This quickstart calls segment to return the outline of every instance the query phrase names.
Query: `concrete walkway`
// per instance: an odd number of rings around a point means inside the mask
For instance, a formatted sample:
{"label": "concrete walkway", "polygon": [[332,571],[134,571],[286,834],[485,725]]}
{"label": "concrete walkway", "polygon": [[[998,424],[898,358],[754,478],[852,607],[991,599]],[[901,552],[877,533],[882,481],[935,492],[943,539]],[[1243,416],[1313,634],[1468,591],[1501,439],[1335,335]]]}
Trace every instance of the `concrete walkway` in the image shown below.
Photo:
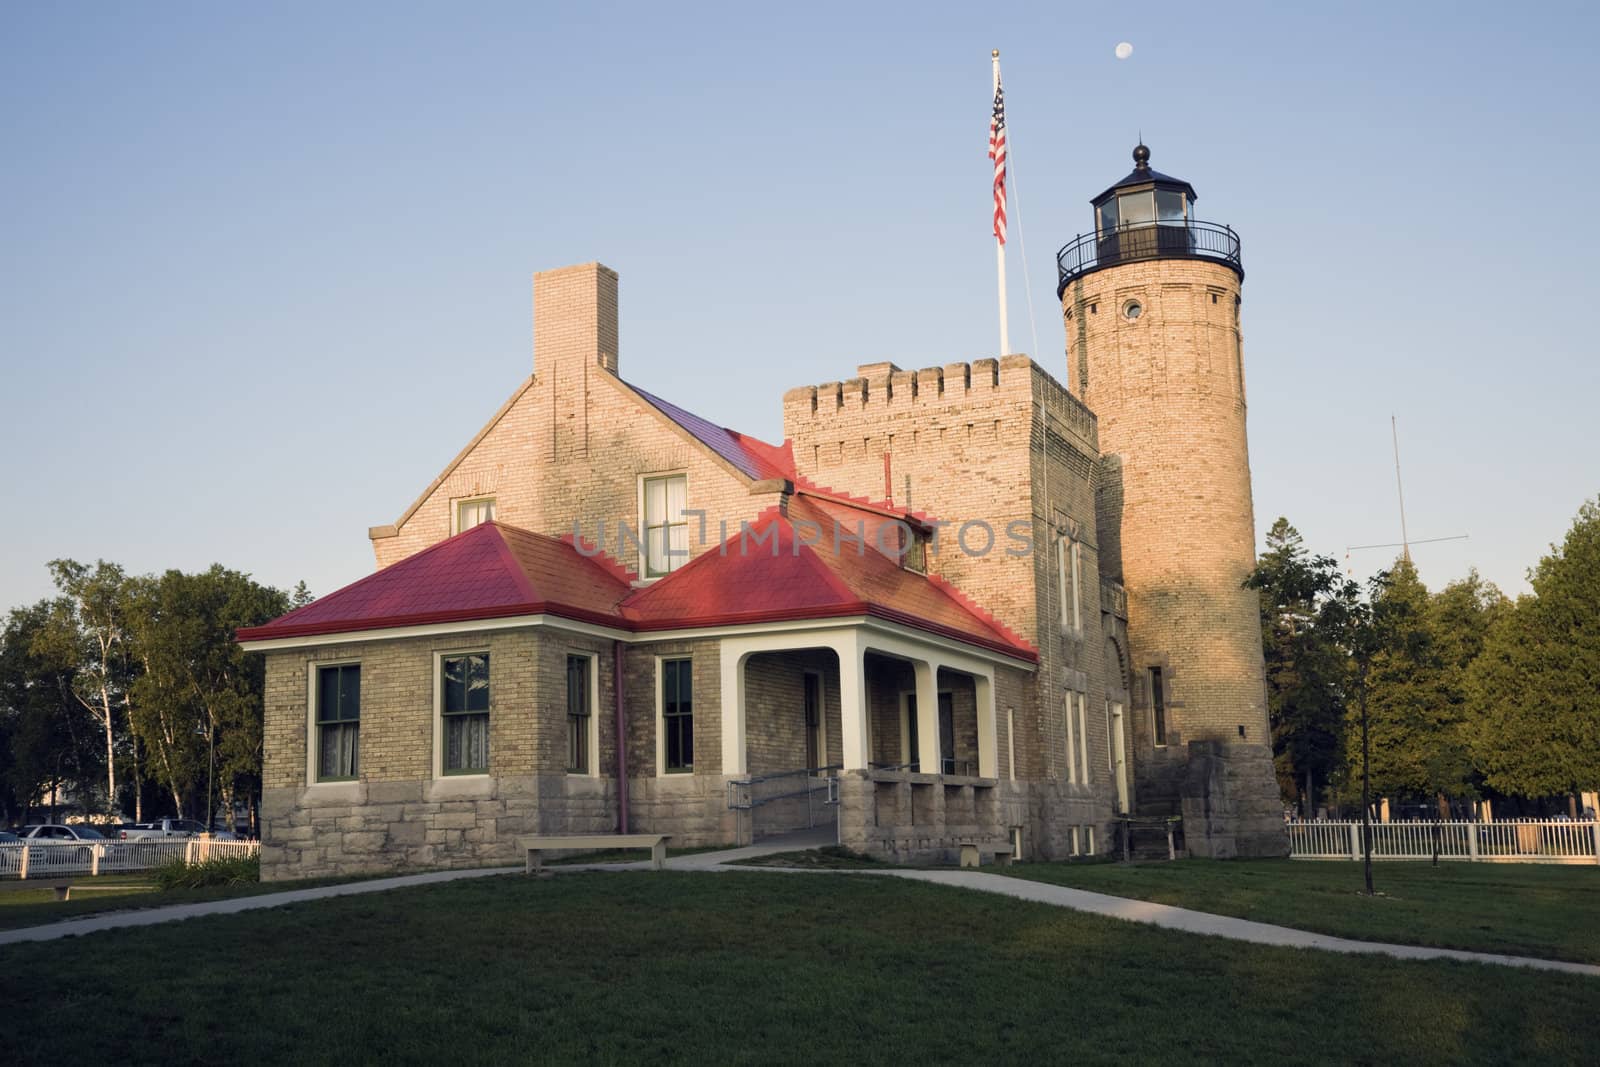
{"label": "concrete walkway", "polygon": [[[1519,956],[1354,940],[1024,879],[965,870],[775,868],[736,866],[735,861],[832,843],[831,833],[805,831],[738,848],[669,858],[666,867],[675,871],[747,872],[807,875],[890,877],[991,893],[1174,930],[1271,946],[1385,956],[1408,960],[1442,959],[1554,971],[1600,977],[1600,966]],[[0,932],[0,946],[27,941],[41,941],[111,929],[149,925],[199,916],[229,914],[299,902],[489,876],[521,873],[519,868],[502,867],[408,875],[201,903],[122,911]],[[563,865],[545,870],[563,872],[648,870],[649,861],[626,863]]]}
{"label": "concrete walkway", "polygon": [[0,946],[31,941],[43,941],[113,929],[151,925],[201,916],[231,914],[300,902],[495,875],[520,874],[521,868],[500,867],[495,868],[445,871],[377,879],[198,903],[116,911],[29,927],[0,931]]}

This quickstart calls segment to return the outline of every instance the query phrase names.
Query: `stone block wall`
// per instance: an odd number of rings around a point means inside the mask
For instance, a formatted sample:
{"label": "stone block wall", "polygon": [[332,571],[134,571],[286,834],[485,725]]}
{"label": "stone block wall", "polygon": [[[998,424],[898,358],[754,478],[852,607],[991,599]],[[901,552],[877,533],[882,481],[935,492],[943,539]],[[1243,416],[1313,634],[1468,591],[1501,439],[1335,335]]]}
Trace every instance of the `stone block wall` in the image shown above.
{"label": "stone block wall", "polygon": [[1190,855],[1215,859],[1281,857],[1290,853],[1282,798],[1274,775],[1271,748],[1265,745],[1194,742],[1190,743],[1182,792],[1182,813],[1185,845]]}

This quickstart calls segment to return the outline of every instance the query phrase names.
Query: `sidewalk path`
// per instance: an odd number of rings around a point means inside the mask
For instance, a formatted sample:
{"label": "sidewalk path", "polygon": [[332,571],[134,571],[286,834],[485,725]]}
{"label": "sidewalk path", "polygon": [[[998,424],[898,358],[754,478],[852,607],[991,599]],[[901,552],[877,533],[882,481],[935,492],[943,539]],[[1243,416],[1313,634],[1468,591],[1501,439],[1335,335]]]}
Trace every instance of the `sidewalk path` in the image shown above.
{"label": "sidewalk path", "polygon": [[[968,870],[775,868],[732,865],[732,861],[787,851],[812,843],[795,836],[752,846],[669,858],[668,869],[681,871],[746,872],[811,875],[891,877],[991,893],[1174,930],[1271,946],[1378,955],[1410,960],[1443,959],[1564,972],[1600,977],[1600,966],[1538,958],[1354,940],[1024,879]],[[519,868],[498,867],[400,876],[209,902],[123,911],[0,932],[0,946],[27,941],[41,941],[111,929],[149,925],[199,916],[228,914],[306,901],[472,878],[521,873]],[[643,870],[650,867],[648,861],[633,863],[566,865],[545,870],[562,872]]]}
{"label": "sidewalk path", "polygon": [[0,931],[0,946],[22,942],[50,940],[111,929],[142,926],[208,915],[230,914],[306,901],[487,876],[521,873],[521,868],[499,867],[494,868],[444,871],[377,879],[198,903],[116,911],[29,927]]}

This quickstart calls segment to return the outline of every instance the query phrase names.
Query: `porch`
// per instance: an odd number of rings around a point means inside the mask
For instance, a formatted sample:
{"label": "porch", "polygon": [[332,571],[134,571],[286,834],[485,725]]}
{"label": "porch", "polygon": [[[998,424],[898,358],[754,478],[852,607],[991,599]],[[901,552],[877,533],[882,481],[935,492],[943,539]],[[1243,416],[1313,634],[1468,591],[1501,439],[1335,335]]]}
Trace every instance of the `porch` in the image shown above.
{"label": "porch", "polygon": [[861,623],[722,639],[721,643],[723,766],[729,778],[729,805],[741,812],[741,842],[811,826],[835,824],[840,845],[892,859],[952,860],[963,842],[1003,847],[1010,842],[999,796],[1002,772],[1011,773],[995,695],[997,672],[1026,668],[940,642]]}

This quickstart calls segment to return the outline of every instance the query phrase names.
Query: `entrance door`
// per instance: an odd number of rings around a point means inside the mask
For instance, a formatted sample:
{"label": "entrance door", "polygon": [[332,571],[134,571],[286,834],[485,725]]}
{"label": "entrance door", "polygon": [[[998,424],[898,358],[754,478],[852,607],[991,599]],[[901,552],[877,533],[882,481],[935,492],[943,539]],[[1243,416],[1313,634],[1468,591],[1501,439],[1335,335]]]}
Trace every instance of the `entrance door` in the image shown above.
{"label": "entrance door", "polygon": [[1123,705],[1119,702],[1107,701],[1109,724],[1108,736],[1111,747],[1110,760],[1116,785],[1118,812],[1124,814],[1129,811]]}

